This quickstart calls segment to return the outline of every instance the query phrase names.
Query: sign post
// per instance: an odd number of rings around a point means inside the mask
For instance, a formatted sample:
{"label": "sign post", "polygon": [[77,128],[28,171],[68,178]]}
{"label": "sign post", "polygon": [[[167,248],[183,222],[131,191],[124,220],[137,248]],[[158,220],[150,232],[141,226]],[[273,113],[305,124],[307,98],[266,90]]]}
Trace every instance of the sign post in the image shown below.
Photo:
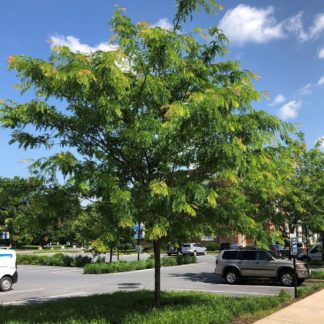
{"label": "sign post", "polygon": [[294,276],[294,297],[297,298],[297,281],[296,264],[296,257],[298,252],[297,245],[297,239],[298,238],[295,237],[291,238],[291,253],[293,258]]}

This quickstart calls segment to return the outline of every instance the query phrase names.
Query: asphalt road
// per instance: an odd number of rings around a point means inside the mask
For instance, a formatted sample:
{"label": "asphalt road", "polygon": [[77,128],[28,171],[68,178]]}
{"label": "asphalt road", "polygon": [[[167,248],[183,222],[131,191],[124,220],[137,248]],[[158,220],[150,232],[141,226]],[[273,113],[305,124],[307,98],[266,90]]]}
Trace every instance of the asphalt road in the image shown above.
{"label": "asphalt road", "polygon": [[[18,267],[19,279],[18,283],[14,285],[11,291],[4,293],[0,293],[0,304],[4,305],[34,303],[59,298],[96,294],[111,293],[120,290],[154,289],[154,270],[150,269],[130,272],[96,275],[83,274],[83,269],[77,268],[38,266],[26,266],[22,265]],[[209,255],[207,256],[198,256],[198,264],[194,264],[172,267],[166,267],[161,269],[161,290],[187,291],[192,290],[234,296],[266,296],[278,294],[283,289],[293,295],[293,288],[289,288],[283,287],[278,284],[269,282],[250,282],[246,284],[238,285],[227,285],[223,279],[214,274],[215,260],[215,255]],[[129,259],[136,259],[136,256],[126,258]]]}

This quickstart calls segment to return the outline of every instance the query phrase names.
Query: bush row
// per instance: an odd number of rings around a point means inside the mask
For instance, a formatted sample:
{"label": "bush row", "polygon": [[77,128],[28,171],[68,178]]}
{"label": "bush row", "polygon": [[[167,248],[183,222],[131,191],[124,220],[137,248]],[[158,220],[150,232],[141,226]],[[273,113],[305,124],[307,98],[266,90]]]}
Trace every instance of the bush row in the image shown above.
{"label": "bush row", "polygon": [[75,257],[68,256],[63,254],[64,253],[58,253],[51,256],[41,256],[27,255],[23,255],[17,254],[17,260],[18,264],[29,265],[40,265],[55,266],[78,267],[82,267],[86,264],[87,264],[91,262],[91,258],[86,256],[79,255]]}
{"label": "bush row", "polygon": [[[146,260],[132,261],[129,262],[125,261],[118,261],[110,263],[104,263],[86,264],[84,267],[84,273],[89,274],[98,274],[107,273],[122,272],[138,270],[146,269],[154,267],[154,258],[150,258]],[[161,258],[161,266],[173,266],[192,263],[196,263],[196,257],[190,256],[178,256],[176,257],[167,257]]]}
{"label": "bush row", "polygon": [[317,279],[324,280],[324,271],[313,271],[311,274],[310,278],[313,279]]}

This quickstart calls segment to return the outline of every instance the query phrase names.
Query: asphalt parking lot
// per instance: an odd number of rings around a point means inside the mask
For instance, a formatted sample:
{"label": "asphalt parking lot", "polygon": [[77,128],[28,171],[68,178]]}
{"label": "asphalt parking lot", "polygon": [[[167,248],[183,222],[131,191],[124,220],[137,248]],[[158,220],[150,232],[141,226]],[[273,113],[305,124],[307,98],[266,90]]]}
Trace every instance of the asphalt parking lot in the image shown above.
{"label": "asphalt parking lot", "polygon": [[[154,270],[152,269],[121,273],[94,275],[89,275],[83,274],[83,269],[76,268],[41,266],[26,266],[22,265],[18,267],[19,278],[18,283],[14,285],[11,291],[4,293],[0,293],[0,304],[4,305],[17,304],[25,304],[45,301],[60,298],[97,294],[110,293],[120,290],[154,289]],[[166,267],[161,269],[161,289],[166,290],[183,291],[190,290],[235,296],[268,296],[278,294],[282,289],[293,294],[293,288],[282,287],[281,285],[267,281],[263,282],[251,282],[240,285],[229,285],[220,277],[214,275],[215,259],[215,255],[209,255],[205,256],[199,256],[197,264],[184,265],[173,267]]]}

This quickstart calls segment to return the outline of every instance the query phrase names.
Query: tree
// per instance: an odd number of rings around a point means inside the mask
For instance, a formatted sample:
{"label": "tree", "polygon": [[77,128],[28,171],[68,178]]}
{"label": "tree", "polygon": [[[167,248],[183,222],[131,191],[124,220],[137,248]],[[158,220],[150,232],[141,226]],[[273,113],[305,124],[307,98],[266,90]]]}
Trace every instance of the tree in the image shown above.
{"label": "tree", "polygon": [[[160,252],[161,240],[176,225],[182,228],[196,228],[195,223],[210,229],[211,225],[228,224],[245,231],[256,227],[246,195],[241,186],[242,181],[268,168],[269,161],[278,151],[287,136],[287,127],[278,119],[262,111],[255,111],[251,105],[253,101],[260,99],[260,95],[253,87],[252,83],[258,76],[241,68],[239,62],[226,61],[218,59],[225,54],[227,41],[223,33],[215,26],[207,30],[197,29],[187,34],[179,32],[182,23],[201,3],[207,8],[214,8],[214,1],[178,1],[178,10],[172,31],[157,27],[153,28],[147,23],[134,24],[123,14],[122,9],[116,11],[111,21],[113,31],[112,42],[117,49],[109,52],[100,51],[87,55],[72,52],[66,47],[55,47],[48,61],[22,56],[9,57],[9,67],[17,72],[22,81],[22,90],[35,89],[35,99],[24,104],[4,103],[1,109],[1,120],[3,127],[14,129],[11,142],[19,142],[21,147],[37,148],[42,145],[49,148],[58,143],[63,147],[64,151],[38,163],[39,168],[57,167],[64,174],[72,177],[81,190],[90,195],[89,188],[96,188],[94,198],[103,203],[107,202],[120,207],[113,210],[120,225],[130,226],[136,221],[145,224],[147,237],[153,240],[155,260],[155,300],[159,305],[160,291]],[[50,104],[51,97],[62,101],[60,108]],[[35,127],[35,132],[26,132],[26,125]]]}
{"label": "tree", "polygon": [[48,241],[57,240],[70,240],[74,238],[71,235],[71,221],[79,211],[80,207],[79,201],[75,195],[71,195],[67,186],[56,185],[49,186],[44,183],[43,179],[35,177],[25,178],[14,177],[13,179],[5,178],[0,178],[0,226],[6,226],[10,233],[12,243],[16,245],[36,243],[44,244]]}

